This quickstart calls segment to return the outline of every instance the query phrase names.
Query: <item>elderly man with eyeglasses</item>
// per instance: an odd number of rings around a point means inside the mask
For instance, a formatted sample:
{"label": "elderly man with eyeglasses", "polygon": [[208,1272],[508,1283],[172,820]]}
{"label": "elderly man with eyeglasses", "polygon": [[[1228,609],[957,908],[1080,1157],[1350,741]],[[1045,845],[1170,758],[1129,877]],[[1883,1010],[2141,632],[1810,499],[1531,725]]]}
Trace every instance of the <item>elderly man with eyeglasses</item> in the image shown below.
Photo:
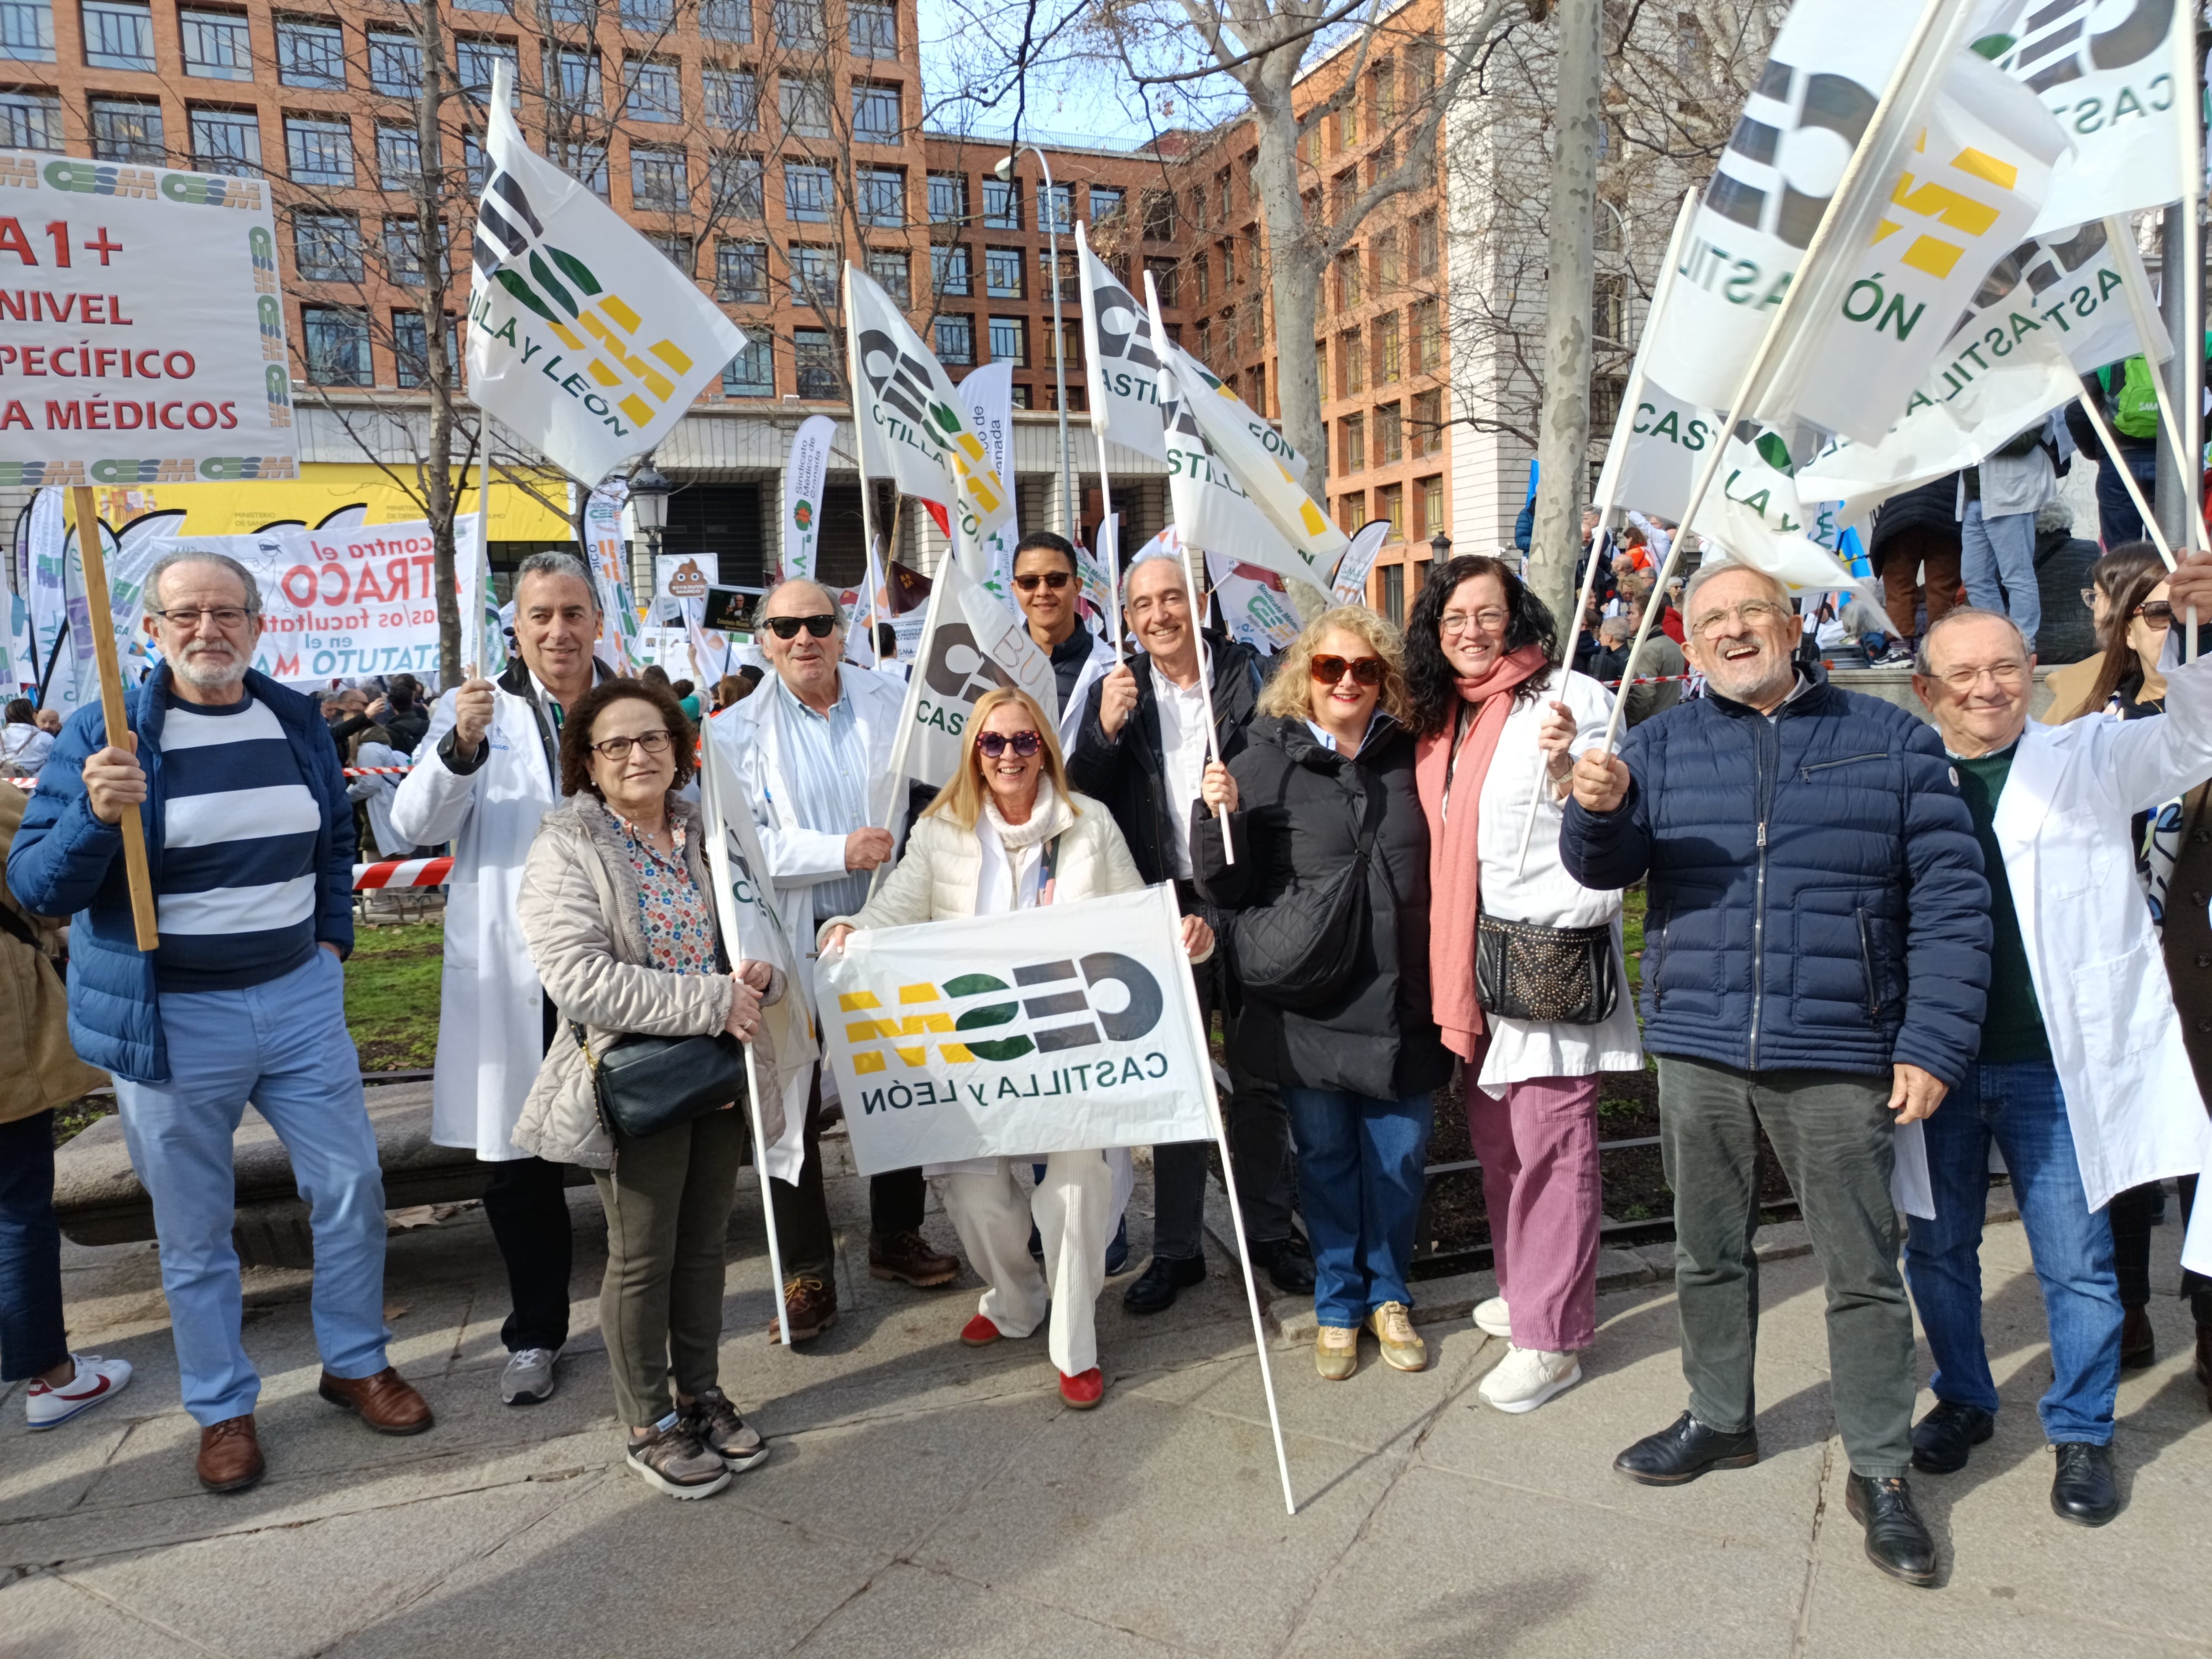
{"label": "elderly man with eyeglasses", "polygon": [[1916,1586],[1935,1582],[1936,1551],[1909,1491],[1914,1340],[1892,1193],[1896,1126],[1923,1120],[1966,1079],[1979,1034],[1990,971],[1989,891],[1972,822],[1936,733],[1903,709],[1828,685],[1794,663],[1801,628],[1781,585],[1757,570],[1722,562],[1700,568],[1685,595],[1690,662],[1707,677],[1708,695],[1635,728],[1618,757],[1591,748],[1576,763],[1560,834],[1565,866],[1586,887],[1613,890],[1649,877],[1642,994],[1644,1048],[1658,1057],[1663,1167],[1675,1197],[1677,1302],[1689,1407],[1673,1425],[1623,1451],[1614,1468],[1639,1484],[1668,1486],[1758,1461],[1753,1367],[1759,1296],[1753,1237],[1759,1194],[1758,1133],[1763,1127],[1796,1196],[1826,1279],[1832,1405],[1850,1465],[1845,1498],[1877,1568]]}
{"label": "elderly man with eyeglasses", "polygon": [[[254,1419],[260,1380],[241,1343],[241,1281],[234,1245],[234,1135],[249,1099],[284,1145],[310,1217],[314,1253],[313,1324],[323,1366],[318,1393],[384,1434],[416,1434],[433,1425],[430,1407],[388,1363],[382,1296],[386,1231],[381,1171],[344,1011],[343,958],[350,950],[354,817],[333,742],[307,698],[251,668],[263,621],[252,574],[227,556],[188,550],[160,560],[148,577],[149,613],[163,659],[146,683],[126,692],[127,747],[112,742],[98,703],[76,712],[54,746],[8,860],[8,885],[19,902],[42,915],[73,915],[69,1031],[79,1055],[112,1072],[131,1162],[152,1200],[185,1407],[201,1430],[195,1472],[207,1491],[231,1493],[255,1485],[265,1470]],[[161,943],[151,953],[137,950],[119,827],[126,813],[139,815],[148,848]]]}
{"label": "elderly man with eyeglasses", "polygon": [[[813,1013],[812,963],[817,926],[833,916],[860,912],[868,898],[873,871],[893,858],[905,802],[890,763],[906,691],[900,681],[842,660],[847,622],[833,595],[811,579],[781,582],[766,595],[757,614],[756,638],[774,674],[754,695],[714,717],[709,730],[747,786],[793,959],[803,965],[799,988]],[[806,1112],[788,1124],[781,1158],[799,1163],[796,1183],[778,1181],[774,1210],[792,1342],[812,1340],[838,1317],[835,1242],[827,1208],[819,1148],[823,1075],[818,1070]],[[914,1168],[871,1177],[870,1275],[929,1289],[949,1285],[959,1271],[958,1259],[933,1250],[921,1233],[927,1193],[921,1171]]]}

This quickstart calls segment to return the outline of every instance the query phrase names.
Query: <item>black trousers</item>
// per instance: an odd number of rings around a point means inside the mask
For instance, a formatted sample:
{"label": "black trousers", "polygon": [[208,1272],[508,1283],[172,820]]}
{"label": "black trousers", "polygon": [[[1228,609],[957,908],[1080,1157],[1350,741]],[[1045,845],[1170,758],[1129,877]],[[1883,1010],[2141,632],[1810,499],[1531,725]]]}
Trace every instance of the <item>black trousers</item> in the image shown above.
{"label": "black trousers", "polygon": [[[777,1181],[774,1195],[777,1243],[786,1280],[805,1276],[819,1279],[834,1291],[834,1236],[827,1211],[819,1145],[821,1109],[818,1067],[809,1096],[803,1137],[804,1163],[796,1186]],[[879,1240],[921,1227],[927,1189],[920,1168],[878,1174],[870,1179],[871,1237]]]}
{"label": "black trousers", "polygon": [[[2157,1206],[2157,1187],[2154,1183],[2125,1190],[2114,1196],[2108,1206],[2120,1300],[2124,1309],[2147,1308],[2152,1297],[2149,1263],[2153,1214]],[[2181,1291],[2191,1302],[2194,1321],[2200,1327],[2212,1326],[2212,1279],[2185,1269]],[[2184,1175],[2179,1181],[2180,1224],[2185,1231],[2192,1212],[2198,1177]]]}
{"label": "black trousers", "polygon": [[558,1349],[568,1335],[573,1241],[564,1182],[565,1166],[532,1157],[490,1164],[483,1203],[507,1273],[512,1310],[502,1326],[501,1339],[510,1352],[534,1347]]}

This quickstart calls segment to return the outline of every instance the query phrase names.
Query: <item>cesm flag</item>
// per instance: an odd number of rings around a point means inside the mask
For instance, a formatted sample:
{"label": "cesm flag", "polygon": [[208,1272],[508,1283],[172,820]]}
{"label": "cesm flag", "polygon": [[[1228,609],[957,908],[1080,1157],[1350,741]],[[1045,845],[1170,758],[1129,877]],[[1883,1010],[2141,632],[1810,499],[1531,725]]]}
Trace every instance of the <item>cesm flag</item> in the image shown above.
{"label": "cesm flag", "polygon": [[513,69],[495,64],[487,143],[491,172],[478,204],[473,258],[478,277],[471,299],[467,356],[470,394],[475,404],[579,480],[593,483],[654,447],[672,430],[695,398],[745,345],[745,337],[686,276],[589,190],[529,149],[511,113]]}
{"label": "cesm flag", "polygon": [[1113,441],[1157,461],[1170,459],[1158,396],[1158,358],[1148,312],[1090,249],[1083,224],[1077,225],[1080,300],[1086,356],[1086,379],[1091,428],[1101,442]]}
{"label": "cesm flag", "polygon": [[998,686],[1017,686],[1028,692],[1057,728],[1059,715],[1056,678],[1050,660],[1033,641],[1019,613],[998,600],[955,560],[943,563],[933,580],[926,620],[908,683],[903,714],[902,775],[939,787],[956,775],[961,759],[963,735],[975,703]]}

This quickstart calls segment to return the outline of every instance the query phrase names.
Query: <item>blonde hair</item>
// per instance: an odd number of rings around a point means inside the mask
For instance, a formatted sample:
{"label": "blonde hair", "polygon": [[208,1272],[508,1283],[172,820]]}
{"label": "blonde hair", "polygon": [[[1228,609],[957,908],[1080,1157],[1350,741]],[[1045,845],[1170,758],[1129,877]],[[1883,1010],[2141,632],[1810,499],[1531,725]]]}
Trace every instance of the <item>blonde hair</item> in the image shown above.
{"label": "blonde hair", "polygon": [[955,775],[923,811],[922,816],[941,813],[963,829],[973,830],[978,822],[988,792],[976,762],[978,738],[989,715],[1010,703],[1020,706],[1030,717],[1040,737],[1042,774],[1073,811],[1078,810],[1073,790],[1068,782],[1054,724],[1034,698],[1018,687],[1000,686],[985,694],[973,707],[963,729],[960,765]]}
{"label": "blonde hair", "polygon": [[1321,640],[1332,631],[1346,631],[1364,644],[1385,664],[1384,681],[1378,690],[1378,707],[1404,726],[1412,722],[1412,705],[1406,675],[1404,641],[1400,630],[1380,615],[1361,605],[1329,608],[1309,623],[1279,659],[1257,701],[1257,713],[1272,717],[1305,720],[1312,718],[1311,665]]}

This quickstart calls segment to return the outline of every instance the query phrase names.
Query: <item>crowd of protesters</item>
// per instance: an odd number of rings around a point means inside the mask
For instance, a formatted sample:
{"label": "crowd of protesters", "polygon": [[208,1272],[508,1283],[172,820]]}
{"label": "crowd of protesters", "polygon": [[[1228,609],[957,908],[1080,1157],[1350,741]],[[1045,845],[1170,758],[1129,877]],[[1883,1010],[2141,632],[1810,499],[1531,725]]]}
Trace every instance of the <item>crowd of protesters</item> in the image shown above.
{"label": "crowd of protesters", "polygon": [[[1626,1479],[1662,1487],[1756,1462],[1757,1212],[1761,1132],[1797,1194],[1821,1271],[1849,1506],[1877,1568],[1917,1585],[1939,1572],[1910,1478],[1962,1468],[1999,1409],[1981,1332],[1979,1245],[1991,1147],[2011,1175],[2049,1317],[2054,1379],[2040,1406],[2059,1517],[2099,1526],[2121,1508],[2112,1452],[2119,1370],[2146,1360],[2148,1212],[2176,1176],[2185,1214],[2211,1134],[2185,1000],[2212,947],[2194,876],[2212,758],[2212,665],[2181,660],[2177,618],[2212,610],[2212,562],[2116,548],[2087,592],[2100,646],[2044,724],[2028,720],[2037,612],[1959,603],[1911,497],[1875,549],[1927,719],[1829,684],[1779,583],[1720,559],[1659,592],[1672,526],[1646,520],[1590,545],[1606,566],[1598,610],[1566,629],[1507,562],[1462,555],[1433,568],[1402,628],[1361,606],[1323,611],[1273,660],[1205,626],[1179,562],[1141,561],[1123,579],[1124,650],[1083,623],[1074,548],[1038,532],[1015,555],[1014,596],[1058,683],[1059,718],[1011,688],[982,699],[944,790],[902,789],[890,763],[903,686],[848,659],[848,618],[817,582],[785,580],[758,607],[759,666],[714,686],[616,678],[592,655],[602,618],[583,565],[541,552],[518,570],[508,667],[430,698],[409,678],[311,701],[250,670],[260,598],[244,568],[206,553],[165,559],[148,583],[162,666],[128,696],[134,746],[109,745],[95,707],[48,735],[11,704],[0,748],[38,787],[0,801],[9,851],[0,961],[31,1014],[0,1097],[0,1366],[46,1427],[112,1397],[130,1368],[66,1346],[53,1231],[51,1107],[112,1076],[133,1164],[150,1196],[200,1481],[229,1492],[264,1474],[231,1228],[230,1138],[249,1097],[286,1144],[312,1217],[321,1396],[386,1434],[429,1430],[432,1406],[388,1362],[380,1176],[342,1003],[360,808],[380,854],[451,846],[432,1135],[485,1164],[484,1210],[508,1280],[501,1399],[526,1407],[558,1388],[571,1315],[570,1169],[589,1170],[609,1218],[600,1317],[629,1465],[672,1497],[708,1497],[770,1451],[719,1383],[726,1228],[742,1163],[772,1173],[783,1310],[769,1339],[814,1342],[839,1316],[820,1134],[838,1104],[819,1071],[800,1110],[763,1100],[764,1145],[749,1150],[743,1113],[714,1110],[641,1133],[609,1128],[597,1058],[633,1039],[770,1041],[768,1012],[815,995],[805,965],[860,930],[1004,913],[1169,883],[1202,1003],[1225,1037],[1227,1146],[1252,1260],[1280,1292],[1313,1295],[1320,1378],[1428,1364],[1412,1267],[1435,1103],[1456,1076],[1480,1173],[1498,1283],[1473,1320],[1504,1346],[1477,1393],[1501,1413],[1531,1413],[1577,1384],[1597,1344],[1600,1079],[1656,1064],[1687,1408],[1613,1460]],[[1108,1388],[1094,1307],[1128,1260],[1133,1158],[1119,1147],[881,1173],[870,1178],[869,1273],[931,1291],[971,1269],[986,1286],[957,1337],[978,1346],[1043,1334],[1062,1401],[1087,1410]],[[691,781],[697,742],[720,746],[751,799],[786,950],[721,933]],[[1129,1315],[1157,1316],[1203,1280],[1206,1142],[1152,1147],[1152,1253],[1120,1293]],[[2046,429],[1964,506],[1966,584],[2011,581]],[[137,951],[118,824],[145,823],[161,946]],[[1936,1407],[1915,1425],[1914,1310],[1934,1353]],[[2212,1288],[2192,1274],[2201,1382],[2212,1390]],[[1603,672],[1651,605],[1661,608],[1635,675]],[[1646,898],[1640,975],[1623,948],[1623,892]],[[1894,1178],[1924,1162],[1927,1214],[1902,1218]],[[1634,696],[1619,752],[1601,741],[1618,678]],[[57,917],[70,917],[66,1020],[49,943]],[[963,1254],[923,1234],[933,1180]]]}

